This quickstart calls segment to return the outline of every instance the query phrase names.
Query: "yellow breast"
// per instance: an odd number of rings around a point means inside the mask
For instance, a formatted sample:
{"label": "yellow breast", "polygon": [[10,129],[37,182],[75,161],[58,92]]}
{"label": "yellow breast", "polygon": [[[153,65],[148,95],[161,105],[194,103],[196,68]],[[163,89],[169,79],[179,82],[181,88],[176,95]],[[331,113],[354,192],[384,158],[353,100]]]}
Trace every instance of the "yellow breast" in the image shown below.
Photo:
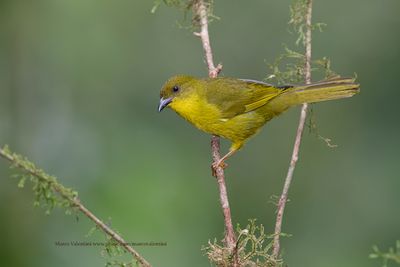
{"label": "yellow breast", "polygon": [[208,133],[218,135],[224,137],[240,145],[251,136],[255,134],[258,130],[265,122],[264,118],[260,115],[254,112],[250,112],[238,115],[231,118],[223,118],[220,111],[217,106],[209,103],[203,98],[199,97],[196,93],[183,98],[175,98],[169,106],[181,116],[194,125],[195,127]]}
{"label": "yellow breast", "polygon": [[221,122],[220,120],[221,114],[218,108],[214,105],[210,104],[203,98],[202,98],[197,94],[191,94],[186,97],[182,98],[176,98],[171,102],[169,106],[174,110],[181,116],[194,125],[198,128],[208,133],[217,134],[215,131],[215,126]]}

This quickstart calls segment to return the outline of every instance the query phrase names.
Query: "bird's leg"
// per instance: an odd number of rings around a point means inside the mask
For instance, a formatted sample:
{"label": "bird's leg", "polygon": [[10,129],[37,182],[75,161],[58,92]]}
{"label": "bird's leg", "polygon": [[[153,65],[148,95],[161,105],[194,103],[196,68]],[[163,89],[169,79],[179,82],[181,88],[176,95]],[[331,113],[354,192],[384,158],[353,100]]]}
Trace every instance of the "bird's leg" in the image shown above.
{"label": "bird's leg", "polygon": [[237,150],[232,150],[230,151],[226,154],[217,162],[216,163],[216,167],[220,167],[224,168],[228,166],[229,165],[224,162],[228,157],[229,157],[233,155]]}
{"label": "bird's leg", "polygon": [[212,171],[212,175],[216,177],[216,172],[218,167],[225,168],[229,165],[224,162],[228,157],[229,157],[233,155],[238,149],[239,148],[231,148],[229,152],[222,157],[219,161],[215,162],[213,162],[211,167]]}

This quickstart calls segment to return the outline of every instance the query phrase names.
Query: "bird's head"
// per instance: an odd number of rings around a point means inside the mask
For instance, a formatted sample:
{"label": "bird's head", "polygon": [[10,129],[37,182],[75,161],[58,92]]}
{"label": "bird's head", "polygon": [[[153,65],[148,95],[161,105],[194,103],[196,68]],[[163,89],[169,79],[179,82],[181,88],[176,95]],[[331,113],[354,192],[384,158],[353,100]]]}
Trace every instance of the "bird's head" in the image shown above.
{"label": "bird's head", "polygon": [[160,99],[158,109],[159,113],[166,107],[172,103],[177,100],[182,99],[192,92],[195,87],[192,82],[195,82],[196,78],[189,76],[174,76],[167,81],[162,88],[160,92]]}

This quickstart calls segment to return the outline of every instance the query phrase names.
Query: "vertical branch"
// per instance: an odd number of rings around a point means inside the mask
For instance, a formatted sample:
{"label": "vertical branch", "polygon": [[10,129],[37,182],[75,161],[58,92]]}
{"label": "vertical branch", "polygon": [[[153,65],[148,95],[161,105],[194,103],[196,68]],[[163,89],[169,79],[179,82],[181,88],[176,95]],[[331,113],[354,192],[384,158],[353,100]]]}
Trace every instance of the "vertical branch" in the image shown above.
{"label": "vertical branch", "polygon": [[[296,136],[291,159],[286,178],[284,184],[283,190],[278,203],[277,210],[277,214],[274,234],[273,251],[273,257],[278,258],[280,251],[280,239],[282,223],[284,211],[288,196],[288,193],[291,183],[298,158],[301,141],[306,118],[307,114],[308,104],[304,103],[302,106]],[[312,11],[312,0],[307,0],[306,5],[307,5],[305,17],[306,25],[305,42],[304,40],[305,48],[305,64],[304,68],[305,76],[305,83],[307,84],[311,83],[311,37],[312,27],[311,23]]]}
{"label": "vertical branch", "polygon": [[[222,69],[222,65],[219,64],[215,67],[213,60],[213,56],[211,48],[208,30],[208,8],[203,0],[196,0],[193,5],[194,11],[199,20],[200,28],[200,32],[195,32],[194,34],[200,37],[204,51],[206,61],[210,78],[216,78],[218,74]],[[219,167],[216,170],[216,178],[219,186],[220,202],[222,209],[224,218],[225,228],[225,236],[224,241],[227,247],[233,250],[236,240],[233,228],[229,203],[225,180],[224,172],[223,168]],[[211,141],[212,154],[212,158],[214,162],[218,162],[220,159],[220,144],[218,136],[212,136]]]}
{"label": "vertical branch", "polygon": [[[233,250],[235,247],[236,240],[234,231],[231,218],[231,214],[226,186],[223,169],[220,166],[216,171],[216,176],[219,188],[220,202],[224,218],[225,228],[225,236],[224,241],[227,247]],[[212,136],[211,140],[212,156],[214,162],[218,162],[220,158],[220,152],[219,154],[220,146],[219,136]]]}
{"label": "vertical branch", "polygon": [[311,22],[312,14],[312,0],[307,0],[306,20],[306,24],[305,43],[305,69],[304,67],[305,75],[305,83],[310,85],[311,81],[311,48],[312,42],[311,44],[312,26]]}
{"label": "vertical branch", "polygon": [[208,69],[210,78],[216,78],[221,70],[223,66],[219,64],[216,68],[213,60],[213,55],[210,43],[208,28],[208,12],[207,7],[204,0],[196,0],[193,7],[196,15],[198,16],[200,25],[200,32],[194,32],[195,35],[200,37],[205,55],[205,59],[207,64]]}

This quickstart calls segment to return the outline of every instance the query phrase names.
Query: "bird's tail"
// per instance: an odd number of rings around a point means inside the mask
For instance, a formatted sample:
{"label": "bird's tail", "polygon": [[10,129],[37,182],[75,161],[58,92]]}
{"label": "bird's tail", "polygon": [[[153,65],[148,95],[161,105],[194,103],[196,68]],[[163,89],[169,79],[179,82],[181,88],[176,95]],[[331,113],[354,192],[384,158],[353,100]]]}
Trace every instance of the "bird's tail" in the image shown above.
{"label": "bird's tail", "polygon": [[343,98],[351,97],[352,96],[360,91],[359,86],[353,78],[342,78],[338,77],[340,78],[336,78],[306,85],[295,86],[285,89],[285,91],[273,100],[274,104],[288,107],[299,104],[304,103],[312,103]]}

